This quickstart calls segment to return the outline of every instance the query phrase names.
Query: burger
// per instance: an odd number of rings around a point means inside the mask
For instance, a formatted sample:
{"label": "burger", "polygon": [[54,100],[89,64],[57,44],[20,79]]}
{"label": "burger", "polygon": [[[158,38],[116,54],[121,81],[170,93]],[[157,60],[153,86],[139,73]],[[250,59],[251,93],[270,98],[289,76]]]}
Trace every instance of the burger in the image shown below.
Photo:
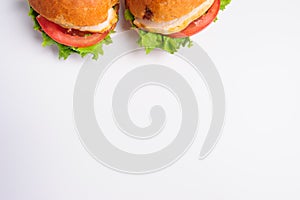
{"label": "burger", "polygon": [[211,23],[216,20],[219,10],[224,10],[231,0],[126,0],[126,4],[125,19],[131,22],[133,28],[137,30],[139,35],[138,44],[145,48],[147,54],[156,48],[160,48],[173,54],[181,47],[188,46],[188,47],[192,46],[191,36],[201,31]]}
{"label": "burger", "polygon": [[34,29],[39,31],[42,33],[43,41],[42,45],[44,46],[57,45],[60,58],[66,59],[73,53],[79,54],[83,57],[89,54],[93,55],[93,59],[98,59],[99,54],[103,54],[103,45],[112,43],[110,35],[113,31],[118,21],[119,0],[28,0],[30,8],[29,15],[34,19]]}

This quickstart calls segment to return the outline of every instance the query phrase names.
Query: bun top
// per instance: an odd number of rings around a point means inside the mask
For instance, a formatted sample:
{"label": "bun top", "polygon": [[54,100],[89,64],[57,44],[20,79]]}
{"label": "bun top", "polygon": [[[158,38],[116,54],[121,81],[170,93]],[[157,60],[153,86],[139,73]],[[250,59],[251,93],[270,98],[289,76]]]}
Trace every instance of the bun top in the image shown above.
{"label": "bun top", "polygon": [[181,17],[189,13],[194,9],[201,5],[203,3],[207,1],[205,0],[126,0],[126,5],[133,15],[137,18],[146,19],[144,18],[157,22],[165,22],[173,20]]}
{"label": "bun top", "polygon": [[49,20],[61,25],[70,26],[92,26],[97,25],[103,22],[107,19],[108,15],[108,10],[118,3],[118,0],[28,0],[31,7],[37,12],[41,15]]}

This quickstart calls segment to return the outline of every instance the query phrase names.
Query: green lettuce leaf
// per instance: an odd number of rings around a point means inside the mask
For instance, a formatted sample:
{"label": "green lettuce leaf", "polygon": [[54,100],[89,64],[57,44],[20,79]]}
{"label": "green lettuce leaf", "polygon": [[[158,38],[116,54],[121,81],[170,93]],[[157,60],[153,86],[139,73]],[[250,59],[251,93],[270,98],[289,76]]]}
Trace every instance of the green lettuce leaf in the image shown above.
{"label": "green lettuce leaf", "polygon": [[38,14],[37,12],[36,12],[30,7],[29,13],[28,14],[32,19],[34,23],[34,27],[33,25],[34,30],[40,30],[41,28],[39,24],[36,19],[36,18]]}
{"label": "green lettuce leaf", "polygon": [[222,10],[223,11],[226,7],[229,3],[230,5],[231,0],[221,0],[220,4],[221,2],[220,6],[220,10]]}
{"label": "green lettuce leaf", "polygon": [[[76,48],[72,47],[72,50],[79,54],[83,57],[84,57],[89,54],[91,54],[93,55],[93,59],[97,60],[99,57],[99,55],[103,55],[104,53],[103,48],[103,44],[107,45],[112,43],[112,40],[110,36],[109,35],[103,39],[101,42],[93,46],[82,48]],[[113,33],[112,31],[111,33]]]}
{"label": "green lettuce leaf", "polygon": [[133,22],[135,18],[131,12],[130,13],[129,9],[126,9],[124,13],[125,20],[131,22]]}
{"label": "green lettuce leaf", "polygon": [[146,51],[147,55],[148,54],[153,50],[156,48],[159,48],[173,54],[179,50],[181,46],[183,47],[187,46],[190,47],[192,46],[192,42],[189,37],[181,38],[173,38],[163,35],[155,33],[147,32],[142,30],[138,30],[139,35],[140,37],[138,41],[139,46],[144,47]]}
{"label": "green lettuce leaf", "polygon": [[105,39],[98,43],[92,46],[83,48],[77,48],[68,46],[58,43],[51,38],[44,32],[43,33],[42,29],[36,19],[38,15],[37,11],[36,13],[30,6],[29,16],[31,16],[34,22],[34,30],[38,30],[41,31],[43,40],[42,45],[43,47],[49,46],[56,45],[58,49],[58,55],[60,60],[62,58],[66,60],[72,53],[74,53],[78,54],[82,57],[85,57],[86,55],[91,54],[93,59],[97,60],[99,57],[99,55],[103,55],[104,54],[103,49],[103,44],[107,45],[112,43],[112,38],[111,40],[110,34],[114,32],[112,30],[105,38]]}

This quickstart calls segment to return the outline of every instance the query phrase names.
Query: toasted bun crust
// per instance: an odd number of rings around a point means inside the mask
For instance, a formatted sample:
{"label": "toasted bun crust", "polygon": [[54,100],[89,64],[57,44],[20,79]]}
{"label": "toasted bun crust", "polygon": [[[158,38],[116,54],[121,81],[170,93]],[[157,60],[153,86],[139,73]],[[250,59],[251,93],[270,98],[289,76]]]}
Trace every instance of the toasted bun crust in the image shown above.
{"label": "toasted bun crust", "polygon": [[28,0],[31,7],[37,12],[41,15],[49,20],[59,24],[63,24],[67,26],[93,26],[99,24],[103,22],[107,19],[108,15],[108,10],[119,2],[118,0]]}
{"label": "toasted bun crust", "polygon": [[206,1],[207,0],[126,0],[126,5],[127,7],[136,18],[146,18],[153,21],[158,22],[165,22],[173,20],[181,17],[189,13],[194,9],[201,5],[202,3]]}

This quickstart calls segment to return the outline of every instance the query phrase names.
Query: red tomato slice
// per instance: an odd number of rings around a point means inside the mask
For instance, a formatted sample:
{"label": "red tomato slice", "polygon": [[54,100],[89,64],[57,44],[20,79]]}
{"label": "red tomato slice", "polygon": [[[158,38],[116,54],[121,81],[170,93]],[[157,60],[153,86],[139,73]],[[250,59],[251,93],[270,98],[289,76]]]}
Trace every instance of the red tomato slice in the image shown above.
{"label": "red tomato slice", "polygon": [[210,8],[207,12],[207,13],[203,15],[199,18],[190,23],[188,27],[181,31],[177,33],[174,33],[167,36],[174,38],[179,38],[188,37],[193,35],[199,32],[205,28],[211,23],[212,23],[217,16],[218,13],[220,8],[220,0],[215,0],[211,7]]}
{"label": "red tomato slice", "polygon": [[87,47],[92,46],[98,43],[102,40],[108,35],[109,31],[102,33],[90,33],[87,35],[83,34],[86,32],[83,32],[82,36],[78,36],[81,35],[78,31],[72,31],[68,34],[68,29],[66,29],[54,23],[39,15],[36,19],[45,33],[55,41],[59,43],[67,46],[78,47]]}

